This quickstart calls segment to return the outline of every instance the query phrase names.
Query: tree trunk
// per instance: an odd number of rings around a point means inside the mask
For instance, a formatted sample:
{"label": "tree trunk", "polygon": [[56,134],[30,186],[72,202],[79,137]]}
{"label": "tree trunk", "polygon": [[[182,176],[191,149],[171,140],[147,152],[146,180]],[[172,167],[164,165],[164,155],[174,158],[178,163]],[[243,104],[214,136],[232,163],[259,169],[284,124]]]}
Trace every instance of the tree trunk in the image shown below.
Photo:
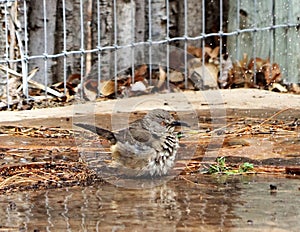
{"label": "tree trunk", "polygon": [[[0,27],[0,59],[1,61],[5,59],[6,58],[5,53],[6,55],[6,36],[5,27],[1,26],[3,27]],[[1,71],[0,74],[0,97],[3,95],[6,83],[6,77],[5,73]],[[0,16],[0,23],[1,25],[5,25],[5,14],[4,10],[1,9]],[[3,66],[3,63],[2,64]]]}
{"label": "tree trunk", "polygon": [[[193,37],[198,36],[200,36],[203,31],[202,28],[202,2],[198,0],[193,0],[187,1],[187,22],[185,22],[184,7],[184,1],[178,0],[179,7],[178,18],[178,24],[177,26],[179,34],[178,32],[178,36],[183,36],[185,32],[185,27],[186,25],[187,32],[187,36]],[[197,40],[198,41],[188,41],[189,45],[198,46],[196,47],[201,47],[201,41]]]}
{"label": "tree trunk", "polygon": [[147,18],[145,9],[146,7],[146,0],[139,0],[141,1],[136,1],[135,23],[136,27],[135,28],[135,42],[140,42],[147,41],[145,40],[149,37],[146,34],[146,29],[145,31],[146,25],[146,18]]}
{"label": "tree trunk", "polygon": [[[66,5],[65,9],[66,17],[66,42],[65,47],[66,51],[79,51],[81,47],[81,36],[80,13],[80,0],[66,0]],[[63,16],[62,1],[59,1],[57,9],[58,9],[57,14],[57,26],[55,35],[56,45],[55,49],[55,53],[62,53],[64,49],[64,42],[63,37],[64,39],[63,22]],[[68,55],[66,60],[66,64],[67,74],[81,73],[81,68],[85,69],[81,65],[81,54],[75,54],[73,55]],[[64,76],[64,57],[60,57],[56,59],[57,63],[54,71],[55,73],[55,80],[58,81],[62,80]]]}
{"label": "tree trunk", "polygon": [[[30,56],[46,54],[54,54],[55,48],[55,41],[56,17],[56,12],[57,0],[48,0],[46,5],[47,25],[47,37],[44,36],[45,31],[44,24],[44,15],[43,2],[39,0],[32,0],[27,3],[30,4],[28,15],[28,32],[29,30],[28,46],[29,54]],[[47,70],[45,70],[45,61],[42,59],[34,59],[30,60],[29,67],[29,71],[35,67],[39,67],[39,72],[34,78],[37,82],[41,83],[45,83],[45,81],[49,83],[53,83],[53,75],[52,68],[55,63],[52,59],[47,59]],[[48,80],[45,80],[45,71],[47,74]]]}
{"label": "tree trunk", "polygon": [[[135,30],[136,22],[135,18],[136,6],[134,1],[117,0],[116,8],[117,30],[115,34],[117,36],[116,40],[117,44],[122,46],[130,44],[134,42],[135,38]],[[117,55],[118,71],[121,71],[127,69],[132,66],[135,62],[133,55],[134,49],[129,47],[127,47],[122,49],[118,50]],[[115,43],[115,37],[114,40]]]}
{"label": "tree trunk", "polygon": [[[92,24],[91,22],[92,28],[92,49],[99,47],[99,48],[107,46],[111,46],[113,43],[113,34],[114,30],[113,23],[113,1],[101,0],[99,6],[97,5],[97,1],[93,1]],[[111,64],[111,50],[104,50],[97,53],[92,54],[92,66],[90,72],[86,73],[86,77],[84,78],[91,79],[98,79],[106,80],[111,78],[110,68]],[[100,21],[100,25],[98,24]]]}
{"label": "tree trunk", "polygon": [[[0,60],[4,60],[6,57],[5,58],[6,50],[6,37],[5,26],[1,26],[3,27],[0,27]],[[5,25],[5,14],[4,10],[1,9],[0,14],[0,23],[1,25]]]}

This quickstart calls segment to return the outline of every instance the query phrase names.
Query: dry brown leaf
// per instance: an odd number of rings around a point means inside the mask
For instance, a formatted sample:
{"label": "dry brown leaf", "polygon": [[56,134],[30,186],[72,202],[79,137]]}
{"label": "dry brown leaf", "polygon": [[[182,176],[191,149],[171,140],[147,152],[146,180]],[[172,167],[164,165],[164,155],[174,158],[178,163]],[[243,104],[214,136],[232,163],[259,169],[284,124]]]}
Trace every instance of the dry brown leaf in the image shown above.
{"label": "dry brown leaf", "polygon": [[89,80],[87,80],[83,85],[83,91],[86,98],[91,101],[95,100],[97,96],[97,80],[91,79]]}
{"label": "dry brown leaf", "polygon": [[220,47],[218,46],[216,47],[212,50],[210,50],[212,51],[207,54],[211,57],[209,58],[212,58],[213,59],[218,57],[219,55]]}
{"label": "dry brown leaf", "polygon": [[135,82],[139,81],[143,81],[146,77],[148,70],[148,66],[145,64],[142,65],[136,69],[135,68],[134,76],[134,80]]}
{"label": "dry brown leaf", "polygon": [[68,80],[67,78],[67,82],[74,84],[78,84],[77,85],[80,83],[81,75],[77,73],[69,75]]}
{"label": "dry brown leaf", "polygon": [[273,83],[275,82],[277,83],[281,81],[281,71],[279,65],[277,63],[273,63],[272,66],[272,68],[270,68],[270,65],[266,67],[264,67],[264,73],[267,84]]}
{"label": "dry brown leaf", "polygon": [[198,58],[202,58],[202,48],[200,48],[193,46],[188,46],[187,48],[187,52],[194,56]]}
{"label": "dry brown leaf", "polygon": [[100,93],[104,96],[108,96],[114,93],[115,93],[115,82],[111,80],[107,81],[101,82],[100,87]]}
{"label": "dry brown leaf", "polygon": [[163,66],[159,66],[159,80],[156,85],[157,88],[161,88],[164,83],[165,83],[166,79],[166,73],[162,67]]}
{"label": "dry brown leaf", "polygon": [[[198,58],[202,59],[203,55],[203,49],[198,47],[192,46],[188,46],[187,48],[187,52],[197,58]],[[217,52],[218,53],[217,50],[215,51],[213,51],[213,49],[207,46],[205,46],[204,49],[204,56],[210,55],[209,56],[214,58],[218,56],[218,54],[215,57],[215,54]],[[211,55],[212,53],[212,57]]]}
{"label": "dry brown leaf", "polygon": [[263,60],[262,58],[256,57],[254,60],[253,58],[249,61],[248,68],[248,69],[253,70],[254,70],[254,63],[256,66],[256,71],[257,71],[261,70],[264,65],[270,64],[271,63],[267,60]]}
{"label": "dry brown leaf", "polygon": [[292,83],[290,87],[290,91],[291,91],[297,94],[300,94],[300,88],[299,84],[293,83]]}
{"label": "dry brown leaf", "polygon": [[248,54],[246,53],[243,54],[243,59],[239,62],[241,67],[246,68],[248,63]]}

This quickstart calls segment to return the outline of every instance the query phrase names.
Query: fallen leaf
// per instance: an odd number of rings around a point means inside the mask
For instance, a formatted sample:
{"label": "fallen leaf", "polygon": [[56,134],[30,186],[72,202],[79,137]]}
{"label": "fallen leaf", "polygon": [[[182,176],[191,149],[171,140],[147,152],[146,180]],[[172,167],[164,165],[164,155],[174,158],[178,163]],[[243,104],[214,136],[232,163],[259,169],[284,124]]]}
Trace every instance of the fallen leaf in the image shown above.
{"label": "fallen leaf", "polygon": [[166,73],[160,64],[159,69],[159,80],[156,85],[157,88],[161,88],[164,83],[165,83],[166,79]]}
{"label": "fallen leaf", "polygon": [[287,88],[278,83],[273,83],[269,86],[269,90],[271,91],[280,92],[286,92],[288,91]]}
{"label": "fallen leaf", "polygon": [[86,98],[91,101],[95,100],[97,96],[97,91],[98,85],[97,80],[91,79],[87,80],[87,81],[83,83],[83,90],[85,98]]}
{"label": "fallen leaf", "polygon": [[200,48],[193,46],[188,46],[187,48],[187,52],[192,55],[198,58],[202,58],[202,48]]}
{"label": "fallen leaf", "polygon": [[200,90],[210,88],[218,88],[217,80],[218,76],[218,70],[216,66],[212,64],[205,64],[207,65],[203,65],[200,67],[193,69],[191,73],[189,78],[192,80],[195,85],[195,88]]}
{"label": "fallen leaf", "polygon": [[101,82],[100,87],[100,93],[104,96],[108,96],[114,93],[115,93],[115,81],[111,80],[107,81]]}
{"label": "fallen leaf", "polygon": [[135,68],[134,76],[134,80],[135,82],[139,81],[143,81],[146,77],[148,73],[148,66],[145,64],[144,64],[140,66],[136,69]]}
{"label": "fallen leaf", "polygon": [[139,81],[135,82],[135,83],[131,85],[131,91],[135,91],[133,92],[139,91],[143,92],[146,91],[147,88],[145,84],[141,81]]}
{"label": "fallen leaf", "polygon": [[175,82],[180,82],[184,81],[184,75],[182,74],[183,73],[175,70],[171,72],[170,71],[169,78],[170,82],[177,83]]}

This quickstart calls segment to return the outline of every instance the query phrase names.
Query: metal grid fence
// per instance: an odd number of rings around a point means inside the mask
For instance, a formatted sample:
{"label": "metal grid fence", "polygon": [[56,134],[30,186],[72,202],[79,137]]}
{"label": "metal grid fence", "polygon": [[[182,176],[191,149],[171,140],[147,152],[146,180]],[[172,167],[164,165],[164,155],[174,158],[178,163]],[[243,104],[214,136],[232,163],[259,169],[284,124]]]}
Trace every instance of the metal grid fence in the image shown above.
{"label": "metal grid fence", "polygon": [[[277,22],[274,10],[276,1],[262,1],[256,0],[252,1],[240,0],[218,0],[214,1],[218,6],[219,12],[213,12],[218,15],[219,21],[215,22],[218,27],[215,33],[207,28],[207,1],[203,0],[198,2],[198,12],[202,22],[201,29],[196,35],[190,36],[188,23],[192,19],[188,19],[190,12],[189,4],[191,1],[186,0],[182,1],[183,23],[183,34],[175,36],[170,36],[171,20],[171,7],[174,1],[170,0],[161,2],[165,11],[160,20],[166,23],[164,38],[157,39],[153,38],[153,25],[158,13],[153,11],[153,5],[159,1],[143,1],[146,5],[147,17],[145,25],[145,30],[148,34],[145,41],[135,41],[136,23],[134,18],[136,14],[136,1],[120,1],[114,0],[111,5],[112,31],[110,43],[103,45],[101,41],[103,20],[101,12],[105,1],[97,0],[96,18],[92,19],[96,26],[95,40],[97,41],[95,47],[87,46],[87,35],[85,29],[89,22],[86,18],[86,1],[79,0],[79,23],[78,27],[80,42],[79,49],[70,50],[68,44],[68,23],[67,18],[70,13],[66,4],[71,4],[66,0],[57,1],[61,3],[62,25],[62,45],[61,52],[55,52],[49,53],[49,44],[48,40],[50,32],[47,30],[49,22],[49,8],[53,7],[45,0],[40,2],[43,14],[43,20],[40,26],[43,28],[43,38],[39,38],[43,46],[43,53],[31,55],[28,43],[35,38],[30,37],[29,12],[29,1],[1,0],[0,3],[3,15],[2,22],[5,41],[3,55],[1,55],[0,64],[2,68],[1,78],[5,80],[7,96],[7,103],[11,100],[8,93],[12,90],[8,88],[9,79],[11,75],[13,64],[17,64],[22,84],[23,95],[29,98],[28,85],[30,73],[30,63],[35,60],[42,61],[43,65],[38,68],[42,74],[46,96],[49,91],[46,87],[50,84],[49,77],[49,62],[58,59],[63,59],[62,79],[64,86],[64,93],[66,93],[68,73],[68,57],[76,55],[80,61],[80,81],[82,85],[89,69],[87,65],[88,56],[93,56],[97,63],[97,78],[99,83],[103,77],[101,66],[102,53],[118,51],[125,49],[135,49],[141,46],[147,47],[148,62],[151,70],[153,52],[152,48],[157,45],[166,45],[166,59],[165,64],[169,76],[170,50],[170,45],[181,44],[181,48],[184,54],[184,74],[187,74],[187,48],[190,43],[197,42],[203,50],[210,38],[217,37],[220,49],[219,54],[220,76],[222,76],[223,66],[223,58],[225,53],[234,59],[241,59],[241,54],[246,51],[241,51],[240,44],[242,37],[249,34],[253,35],[251,42],[248,46],[251,52],[251,57],[259,56],[258,47],[267,46],[269,59],[274,59],[274,43],[269,43],[265,45],[266,41],[257,41],[257,35],[261,32],[269,33],[271,40],[275,36],[274,32],[281,30],[287,44],[290,40],[288,31],[294,30],[296,34],[295,47],[299,46],[299,16],[296,21],[291,19],[300,12],[292,0],[286,1],[286,14],[285,21]],[[130,31],[128,32],[131,42],[124,44],[119,44],[119,40],[118,13],[123,4],[129,4],[131,19]],[[258,23],[256,12],[267,5],[268,21],[265,25]],[[115,52],[113,60],[114,77],[118,74],[120,68],[119,64],[120,60]],[[243,26],[242,17],[249,17],[251,10],[254,22]],[[299,74],[294,73],[292,78],[286,75],[285,81],[299,82]],[[17,48],[12,43],[12,23],[14,25]],[[230,39],[235,41],[236,45],[233,52],[228,50]],[[16,20],[16,12],[12,12],[12,6],[18,2],[18,20]],[[296,65],[296,69],[299,73],[299,68],[297,64],[300,55],[296,54],[294,58]],[[19,55],[12,57],[11,49],[18,49]],[[130,63],[134,79],[135,60]],[[225,5],[231,9],[226,12],[226,18],[223,10]],[[285,66],[282,73],[291,75]],[[235,29],[229,29],[229,25],[232,20]],[[290,58],[288,57],[280,65],[285,65]],[[185,87],[187,84],[187,75],[185,75]],[[232,17],[229,12],[236,12]],[[252,7],[247,9],[248,13],[244,11],[248,7]]]}

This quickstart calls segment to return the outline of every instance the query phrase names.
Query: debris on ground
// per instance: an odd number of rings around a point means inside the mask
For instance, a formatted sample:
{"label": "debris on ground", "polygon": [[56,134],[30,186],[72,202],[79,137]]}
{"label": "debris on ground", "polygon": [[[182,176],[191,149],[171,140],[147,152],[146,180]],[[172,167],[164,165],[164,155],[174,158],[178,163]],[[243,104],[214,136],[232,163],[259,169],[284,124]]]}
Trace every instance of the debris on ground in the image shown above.
{"label": "debris on ground", "polygon": [[221,54],[218,46],[214,48],[207,46],[203,48],[188,46],[186,60],[183,53],[184,52],[172,51],[170,55],[169,67],[154,64],[150,66],[146,64],[137,65],[121,72],[116,77],[104,77],[98,80],[98,64],[96,63],[92,66],[91,70],[86,76],[76,73],[72,74],[67,78],[66,83],[60,82],[47,86],[31,79],[39,72],[37,68],[32,69],[28,74],[27,80],[28,84],[28,98],[23,93],[22,74],[1,64],[0,67],[0,76],[6,77],[9,74],[7,86],[2,92],[0,98],[0,110],[26,110],[38,108],[52,107],[68,105],[79,99],[86,101],[103,100],[118,97],[126,97],[149,94],[157,92],[161,93],[168,92],[176,92],[184,90],[192,90],[196,91],[201,90],[224,88],[255,88],[284,93],[288,92],[298,94],[300,93],[299,86],[297,83],[289,84],[283,84],[283,78],[280,66],[275,62],[271,62],[269,58],[249,58],[247,53],[240,61],[232,61],[227,54]]}
{"label": "debris on ground", "polygon": [[[296,176],[300,174],[300,157],[299,122],[298,118],[281,118],[280,115],[289,110],[281,110],[267,118],[245,118],[228,116],[227,125],[219,129],[225,137],[222,147],[218,150],[219,157],[203,158],[208,146],[215,147],[210,144],[213,131],[211,124],[204,119],[199,118],[203,130],[185,132],[185,140],[181,142],[182,147],[187,149],[191,146],[198,146],[195,154],[187,159],[179,155],[175,168],[179,172],[181,177],[187,180],[196,175],[210,175],[214,173],[218,175],[250,175],[255,174]],[[78,148],[78,143],[85,142],[91,153],[103,152],[102,158],[109,156],[109,150],[103,142],[103,150],[99,151],[99,139],[87,133],[83,137],[84,141],[79,141],[74,138],[80,132],[75,130],[69,130],[56,127],[32,127],[10,126],[0,126],[0,193],[33,189],[54,188],[78,185],[89,185],[96,181],[103,181],[90,164],[81,159]],[[256,143],[262,141],[272,145],[266,153],[263,146]],[[200,140],[187,140],[191,136],[199,136]],[[247,150],[250,155],[242,150]]]}

